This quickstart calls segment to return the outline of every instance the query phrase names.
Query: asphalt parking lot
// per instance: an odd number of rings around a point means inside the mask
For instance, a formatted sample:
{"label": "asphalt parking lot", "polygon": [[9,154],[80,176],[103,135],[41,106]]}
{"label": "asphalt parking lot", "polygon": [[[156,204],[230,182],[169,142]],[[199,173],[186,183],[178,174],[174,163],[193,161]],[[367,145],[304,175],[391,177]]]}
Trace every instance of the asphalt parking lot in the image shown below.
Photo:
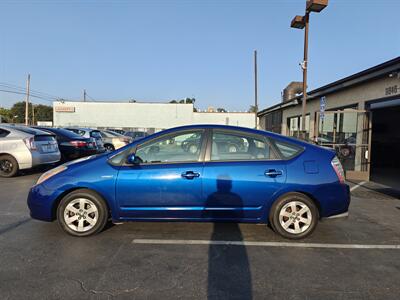
{"label": "asphalt parking lot", "polygon": [[353,182],[352,200],[349,218],[321,222],[312,237],[296,242],[290,242],[279,237],[263,225],[237,224],[169,223],[131,223],[111,226],[99,235],[88,238],[74,238],[63,233],[56,223],[46,223],[30,219],[26,202],[26,196],[29,188],[41,174],[32,172],[12,179],[0,179],[0,299],[111,299],[170,299],[174,298],[191,299],[398,299],[400,294],[400,193],[369,183],[357,187]]}

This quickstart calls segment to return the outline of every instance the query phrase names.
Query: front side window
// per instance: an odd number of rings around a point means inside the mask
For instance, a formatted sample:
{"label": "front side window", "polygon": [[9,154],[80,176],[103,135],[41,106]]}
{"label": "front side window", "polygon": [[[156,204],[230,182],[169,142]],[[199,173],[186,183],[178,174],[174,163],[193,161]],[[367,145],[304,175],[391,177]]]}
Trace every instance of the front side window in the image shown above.
{"label": "front side window", "polygon": [[182,132],[175,135],[170,135],[153,142],[148,142],[142,145],[140,145],[136,151],[136,157],[143,163],[164,163],[187,162],[195,162],[199,161],[201,149],[201,145],[204,134],[204,131],[185,131],[187,132]]}
{"label": "front side window", "polygon": [[256,136],[244,133],[236,132],[238,133],[233,133],[214,131],[212,138],[211,156],[211,160],[214,161],[251,160],[264,160],[277,159],[277,157],[264,137],[260,136]]}

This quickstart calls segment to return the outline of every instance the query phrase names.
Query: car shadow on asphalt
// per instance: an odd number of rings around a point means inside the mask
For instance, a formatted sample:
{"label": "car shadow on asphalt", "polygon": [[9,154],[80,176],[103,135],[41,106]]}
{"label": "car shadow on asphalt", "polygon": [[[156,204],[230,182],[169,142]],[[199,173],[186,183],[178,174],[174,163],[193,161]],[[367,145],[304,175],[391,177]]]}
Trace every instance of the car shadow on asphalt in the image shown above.
{"label": "car shadow on asphalt", "polygon": [[[223,223],[215,222],[208,251],[208,272],[207,293],[208,299],[252,299],[252,284],[249,260],[245,245],[223,245],[212,242],[226,240],[243,241],[243,236],[238,223]],[[233,219],[243,218],[243,202],[239,195],[232,192],[232,181],[229,176],[219,176],[216,183],[218,190],[209,196],[205,205],[205,209],[203,213],[205,218],[220,219],[225,217]],[[235,211],[224,211],[213,209],[219,207],[234,207]]]}

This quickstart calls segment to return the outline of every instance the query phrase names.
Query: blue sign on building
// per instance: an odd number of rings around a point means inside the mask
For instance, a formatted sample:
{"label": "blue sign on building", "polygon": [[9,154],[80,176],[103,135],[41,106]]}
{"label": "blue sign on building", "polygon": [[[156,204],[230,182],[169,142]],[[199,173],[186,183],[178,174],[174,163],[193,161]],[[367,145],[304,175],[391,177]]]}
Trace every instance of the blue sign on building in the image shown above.
{"label": "blue sign on building", "polygon": [[324,96],[320,98],[320,119],[323,120],[324,120],[325,115],[326,103],[326,97]]}

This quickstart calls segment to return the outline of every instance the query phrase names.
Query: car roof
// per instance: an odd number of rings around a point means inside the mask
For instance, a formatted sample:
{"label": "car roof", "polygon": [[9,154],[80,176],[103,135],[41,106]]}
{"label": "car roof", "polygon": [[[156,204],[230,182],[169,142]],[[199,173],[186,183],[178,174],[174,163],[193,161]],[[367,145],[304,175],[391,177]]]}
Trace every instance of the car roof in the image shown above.
{"label": "car roof", "polygon": [[3,128],[8,128],[6,129],[14,130],[25,133],[25,134],[38,135],[54,135],[46,131],[42,131],[42,130],[30,127],[28,127],[20,125],[2,125]]}
{"label": "car roof", "polygon": [[99,131],[101,130],[91,128],[77,127],[65,127],[65,129],[77,130],[88,131]]}
{"label": "car roof", "polygon": [[36,128],[40,130],[47,131],[64,136],[66,136],[70,138],[82,138],[81,136],[69,130],[62,128],[46,127],[42,127],[38,126],[34,128]]}

